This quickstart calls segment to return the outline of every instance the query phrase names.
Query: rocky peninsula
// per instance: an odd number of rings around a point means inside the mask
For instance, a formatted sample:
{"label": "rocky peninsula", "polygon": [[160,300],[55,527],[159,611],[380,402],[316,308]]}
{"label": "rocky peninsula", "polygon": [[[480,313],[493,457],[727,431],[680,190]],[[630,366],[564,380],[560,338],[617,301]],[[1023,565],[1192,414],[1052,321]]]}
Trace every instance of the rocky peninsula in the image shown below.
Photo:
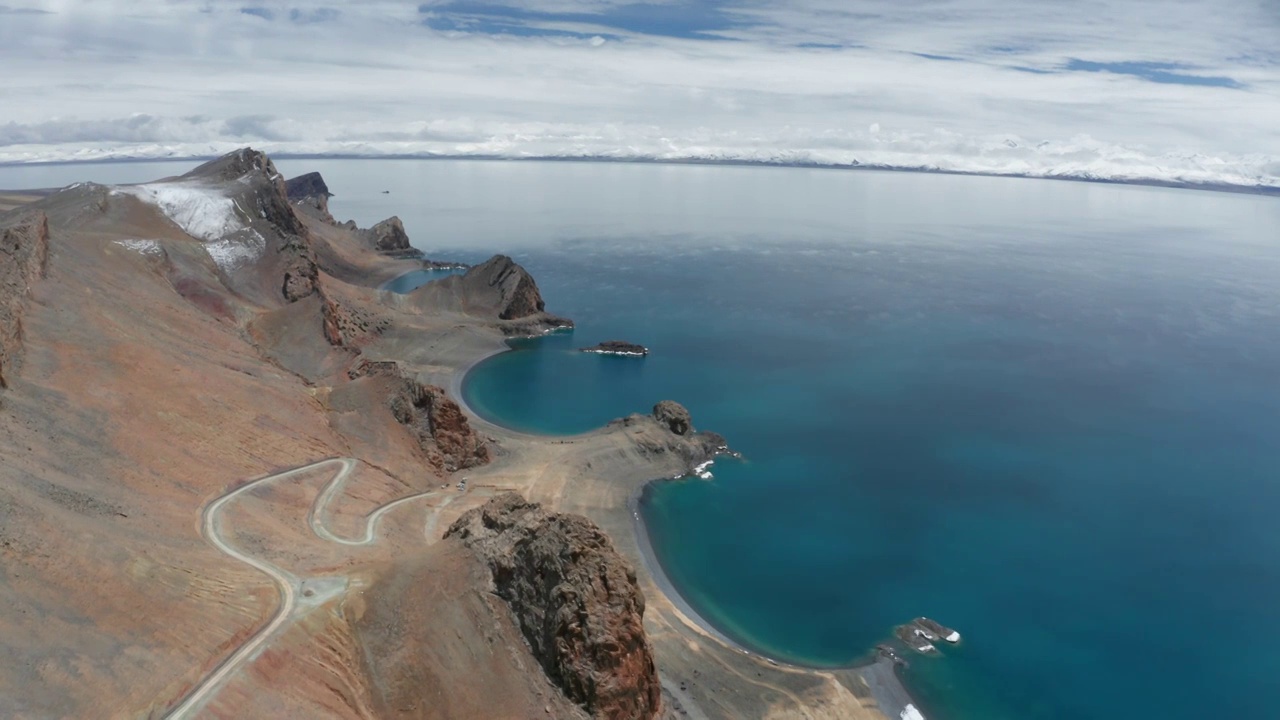
{"label": "rocky peninsula", "polygon": [[897,718],[901,708],[877,705],[874,677],[857,670],[813,670],[782,665],[743,651],[695,621],[658,585],[640,547],[630,502],[653,479],[683,475],[728,449],[723,437],[696,430],[687,412],[674,401],[583,435],[556,439],[524,435],[485,423],[460,402],[461,377],[480,359],[507,349],[506,339],[565,327],[571,321],[550,314],[533,277],[506,255],[402,295],[378,290],[385,281],[423,267],[394,217],[367,230],[333,220],[325,180],[315,174],[286,182],[266,155],[244,148],[172,179],[134,186],[77,185],[43,196],[10,193],[13,207],[0,215],[0,599],[8,610],[0,619],[0,715],[8,717],[623,718]]}

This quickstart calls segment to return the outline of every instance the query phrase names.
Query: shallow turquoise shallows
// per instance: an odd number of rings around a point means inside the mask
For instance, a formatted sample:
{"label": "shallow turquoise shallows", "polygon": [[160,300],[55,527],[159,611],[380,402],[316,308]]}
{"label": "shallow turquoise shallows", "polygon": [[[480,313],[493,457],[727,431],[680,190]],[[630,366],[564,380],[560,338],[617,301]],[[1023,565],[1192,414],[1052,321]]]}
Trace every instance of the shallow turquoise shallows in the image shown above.
{"label": "shallow turquoise shallows", "polygon": [[394,278],[383,285],[382,289],[398,293],[407,293],[427,283],[461,272],[456,269],[423,269],[409,272]]}
{"label": "shallow turquoise shallows", "polygon": [[[903,621],[926,614],[962,631],[964,643],[936,660],[916,658],[906,678],[932,720],[1274,717],[1280,654],[1280,344],[1280,199],[1076,183],[867,172],[550,163],[299,161],[281,163],[286,174],[320,169],[335,192],[334,212],[368,223],[399,212],[414,242],[436,259],[476,262],[495,250],[510,253],[535,275],[551,310],[576,319],[577,332],[528,343],[485,362],[469,375],[464,389],[471,407],[498,423],[539,433],[578,433],[671,397],[690,407],[697,425],[723,433],[746,460],[717,462],[713,479],[652,484],[641,506],[662,563],[684,596],[723,631],[774,656],[820,665],[854,661]],[[645,360],[580,354],[573,349],[613,338],[649,346]]]}

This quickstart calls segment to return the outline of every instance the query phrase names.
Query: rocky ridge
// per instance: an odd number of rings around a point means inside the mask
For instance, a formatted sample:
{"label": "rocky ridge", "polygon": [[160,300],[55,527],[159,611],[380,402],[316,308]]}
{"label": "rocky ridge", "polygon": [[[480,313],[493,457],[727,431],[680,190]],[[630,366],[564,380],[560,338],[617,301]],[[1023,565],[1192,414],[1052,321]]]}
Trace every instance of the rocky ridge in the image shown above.
{"label": "rocky ridge", "polygon": [[402,222],[398,216],[392,216],[368,229],[359,231],[360,237],[374,249],[391,257],[404,258],[421,258],[424,253],[412,247]]}
{"label": "rocky ridge", "polygon": [[414,290],[409,297],[421,304],[454,309],[472,316],[499,319],[506,335],[539,335],[562,328],[572,328],[573,321],[545,313],[545,304],[536,283],[526,270],[506,255],[496,255],[485,262],[472,267],[464,274],[447,277]]}
{"label": "rocky ridge", "polygon": [[390,396],[389,407],[396,420],[410,430],[417,439],[419,445],[427,455],[428,463],[439,472],[452,472],[485,464],[490,461],[490,450],[481,437],[472,429],[468,420],[458,404],[448,397],[444,389],[438,386],[421,383],[411,378],[401,377],[398,389]]}
{"label": "rocky ridge", "polygon": [[511,492],[463,515],[446,531],[445,539],[458,539],[484,560],[491,570],[495,592],[507,602],[535,657],[553,682],[570,698],[597,718],[651,718],[660,710],[661,692],[651,647],[644,633],[643,616],[645,607],[634,569],[617,553],[607,535],[587,519],[576,515],[551,513]]}
{"label": "rocky ridge", "polygon": [[41,212],[17,214],[7,219],[0,215],[0,389],[8,387],[7,374],[14,374],[21,359],[22,345],[22,316],[31,288],[44,274],[47,261],[49,230],[47,217]]}

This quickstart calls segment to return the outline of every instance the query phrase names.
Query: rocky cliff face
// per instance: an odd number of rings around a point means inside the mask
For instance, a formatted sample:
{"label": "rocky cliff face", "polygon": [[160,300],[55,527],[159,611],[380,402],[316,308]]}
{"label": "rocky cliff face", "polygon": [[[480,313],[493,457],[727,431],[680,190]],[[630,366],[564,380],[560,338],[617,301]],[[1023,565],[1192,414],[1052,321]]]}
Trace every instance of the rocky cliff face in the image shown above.
{"label": "rocky cliff face", "polygon": [[[216,238],[201,238],[216,246],[233,261],[220,264],[231,289],[250,299],[262,301],[271,299],[270,287],[275,284],[275,292],[290,303],[316,292],[318,269],[306,229],[289,202],[287,184],[270,159],[264,153],[245,148],[200,166],[178,179],[178,183],[210,185],[231,189],[227,195],[244,216],[238,219],[246,226],[242,233]],[[256,257],[253,267],[233,266],[235,257]]]}
{"label": "rocky cliff face", "polygon": [[476,317],[501,321],[500,326],[509,335],[538,335],[560,327],[572,327],[572,321],[545,313],[545,304],[536,283],[526,270],[506,255],[495,255],[484,263],[472,267],[464,275],[455,275],[424,285],[406,296],[413,303],[424,308],[455,310]]}
{"label": "rocky cliff face", "polygon": [[651,649],[643,630],[644,597],[639,592],[635,572],[598,527],[582,516],[550,513],[514,494],[505,494],[462,516],[444,535],[461,541],[489,565],[497,594],[507,602],[523,634],[546,674],[567,696],[597,718],[653,718],[660,710],[661,690]]}
{"label": "rocky cliff face", "polygon": [[390,253],[403,254],[407,251],[413,251],[402,222],[396,215],[376,224],[370,229],[361,231],[362,237],[377,251]]}
{"label": "rocky cliff face", "polygon": [[404,378],[400,387],[390,398],[390,408],[397,421],[414,433],[420,446],[427,455],[428,463],[438,471],[450,472],[486,464],[490,458],[488,447],[472,428],[457,403],[448,398],[444,390],[437,386],[420,384],[416,380]]}
{"label": "rocky cliff face", "polygon": [[507,256],[497,255],[484,263],[472,268],[462,278],[463,284],[480,292],[488,291],[493,295],[499,318],[505,320],[524,318],[545,311],[545,305],[535,281],[524,269]]}
{"label": "rocky cliff face", "polygon": [[22,338],[22,315],[32,285],[44,275],[48,249],[48,222],[43,212],[20,215],[10,214],[10,220],[0,215],[0,388],[9,387],[7,376],[12,374],[20,361]]}
{"label": "rocky cliff face", "polygon": [[311,172],[291,179],[286,182],[287,198],[292,201],[310,197],[322,197],[327,198],[333,196],[319,172]]}
{"label": "rocky cliff face", "polygon": [[655,419],[665,426],[673,433],[683,436],[691,432],[693,428],[689,412],[681,405],[673,401],[665,400],[656,404],[652,413]]}

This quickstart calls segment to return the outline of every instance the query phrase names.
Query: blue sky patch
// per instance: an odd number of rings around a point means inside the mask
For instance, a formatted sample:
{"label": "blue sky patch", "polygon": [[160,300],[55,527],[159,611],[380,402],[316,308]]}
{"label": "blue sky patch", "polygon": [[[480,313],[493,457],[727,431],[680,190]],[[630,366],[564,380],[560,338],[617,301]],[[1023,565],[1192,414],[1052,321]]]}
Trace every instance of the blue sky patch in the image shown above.
{"label": "blue sky patch", "polygon": [[1192,75],[1182,71],[1197,69],[1192,66],[1176,63],[1148,62],[1093,62],[1072,58],[1063,68],[1069,71],[1096,72],[1104,72],[1134,76],[1153,82],[1159,83],[1219,87],[1237,89],[1245,86],[1231,77]]}
{"label": "blue sky patch", "polygon": [[689,0],[676,4],[634,3],[603,8],[598,12],[550,12],[468,0],[456,0],[438,5],[422,3],[417,10],[427,16],[423,23],[434,29],[528,36],[551,35],[573,35],[588,36],[600,33],[583,33],[540,27],[549,24],[589,24],[627,33],[689,39],[723,39],[714,33],[750,25],[725,11],[725,5],[714,0]]}

